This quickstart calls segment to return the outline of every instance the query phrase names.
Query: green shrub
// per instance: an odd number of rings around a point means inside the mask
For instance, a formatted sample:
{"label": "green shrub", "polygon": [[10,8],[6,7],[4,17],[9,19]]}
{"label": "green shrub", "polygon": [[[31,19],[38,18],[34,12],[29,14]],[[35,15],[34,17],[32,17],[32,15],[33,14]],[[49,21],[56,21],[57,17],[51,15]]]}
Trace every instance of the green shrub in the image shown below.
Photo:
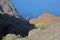
{"label": "green shrub", "polygon": [[35,27],[43,29],[44,29],[48,26],[44,23],[37,23],[39,24],[35,24]]}

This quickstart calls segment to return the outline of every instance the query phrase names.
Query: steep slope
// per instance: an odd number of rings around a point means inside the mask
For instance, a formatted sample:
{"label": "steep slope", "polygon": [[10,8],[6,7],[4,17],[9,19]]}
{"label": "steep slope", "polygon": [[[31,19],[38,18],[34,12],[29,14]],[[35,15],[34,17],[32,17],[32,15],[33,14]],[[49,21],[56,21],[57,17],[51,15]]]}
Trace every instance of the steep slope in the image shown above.
{"label": "steep slope", "polygon": [[3,12],[13,16],[14,15],[16,17],[20,16],[17,14],[17,12],[12,3],[11,0],[0,0],[0,5],[1,9],[0,10],[3,10]]}
{"label": "steep slope", "polygon": [[25,20],[21,17],[21,14],[20,16],[14,7],[11,1],[12,0],[0,0],[0,39],[4,36],[8,35],[6,34],[11,34],[12,37],[12,34],[19,35],[23,37],[27,36],[30,29],[31,31],[32,27],[30,27],[30,25],[33,26],[30,24],[29,23],[29,22]]}
{"label": "steep slope", "polygon": [[46,23],[48,25],[60,22],[59,19],[60,21],[60,17],[57,17],[53,15],[44,13],[45,14],[43,14],[37,18],[35,19],[31,19],[30,22],[32,24],[36,24],[40,22]]}
{"label": "steep slope", "polygon": [[[56,17],[50,14],[44,14],[36,19],[32,19],[32,20],[30,20],[30,23],[28,21],[24,20],[21,16],[21,15],[19,16],[19,14],[17,12],[12,3],[11,0],[0,0],[0,40],[3,38],[3,40],[60,40],[60,17]],[[31,24],[36,24],[40,22],[43,22],[46,23],[48,25],[48,28],[47,29],[44,29],[42,30],[38,28],[38,29],[34,29],[34,25]],[[25,38],[21,38],[21,37],[25,37]],[[27,37],[25,37],[26,35]],[[28,34],[30,34],[28,35]],[[32,30],[31,29],[32,29]],[[31,31],[30,30],[31,30]]]}
{"label": "steep slope", "polygon": [[29,32],[28,40],[60,40],[60,17],[56,17],[56,16],[49,14],[43,14],[43,15],[38,17],[38,18],[30,20],[31,25],[32,24],[36,24],[42,22],[47,24],[48,26],[48,28],[41,30],[40,28],[34,29]]}
{"label": "steep slope", "polygon": [[[32,24],[36,24],[42,22],[47,24],[48,26],[48,28],[44,29],[41,30],[40,28],[34,29],[33,28],[30,32],[29,30],[29,33],[28,37],[21,39],[22,40],[60,40],[60,17],[57,17],[53,15],[49,14],[44,14],[35,19],[30,20],[31,25]],[[18,40],[19,40],[19,39],[18,38]]]}
{"label": "steep slope", "polygon": [[60,40],[60,23],[55,23],[55,24],[48,26],[50,27],[44,30],[36,29],[31,30],[29,33],[28,39],[31,40]]}

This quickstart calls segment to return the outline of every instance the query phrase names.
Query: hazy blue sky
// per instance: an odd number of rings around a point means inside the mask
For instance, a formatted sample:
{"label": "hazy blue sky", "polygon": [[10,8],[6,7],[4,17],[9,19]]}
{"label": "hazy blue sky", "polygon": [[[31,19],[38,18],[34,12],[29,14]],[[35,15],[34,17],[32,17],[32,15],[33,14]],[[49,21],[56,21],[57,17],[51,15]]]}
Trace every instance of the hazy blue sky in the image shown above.
{"label": "hazy blue sky", "polygon": [[53,14],[57,16],[60,16],[60,0],[12,0],[12,2],[13,2],[15,7],[21,15],[25,16],[29,15],[31,17],[37,17],[43,13],[49,13]]}

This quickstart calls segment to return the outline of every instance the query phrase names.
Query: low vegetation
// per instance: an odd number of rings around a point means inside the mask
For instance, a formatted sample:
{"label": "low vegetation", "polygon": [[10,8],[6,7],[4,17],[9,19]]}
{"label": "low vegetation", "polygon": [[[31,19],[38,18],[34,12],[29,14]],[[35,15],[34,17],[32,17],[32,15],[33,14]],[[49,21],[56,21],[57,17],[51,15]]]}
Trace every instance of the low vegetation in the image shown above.
{"label": "low vegetation", "polygon": [[48,26],[44,23],[38,23],[34,25],[36,26],[34,27],[44,29]]}
{"label": "low vegetation", "polygon": [[21,37],[20,35],[9,34],[5,36],[4,36],[2,40],[15,40]]}

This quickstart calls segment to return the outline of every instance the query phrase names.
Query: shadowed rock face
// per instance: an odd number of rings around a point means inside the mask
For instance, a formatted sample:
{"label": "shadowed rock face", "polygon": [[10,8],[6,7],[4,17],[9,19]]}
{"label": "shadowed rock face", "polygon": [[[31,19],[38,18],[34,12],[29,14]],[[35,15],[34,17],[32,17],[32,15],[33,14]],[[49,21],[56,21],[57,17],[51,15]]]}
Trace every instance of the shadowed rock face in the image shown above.
{"label": "shadowed rock face", "polygon": [[2,6],[0,6],[0,11],[4,12]]}
{"label": "shadowed rock face", "polygon": [[[4,36],[8,35],[6,34],[12,34],[19,35],[23,37],[27,36],[29,31],[35,27],[32,26],[35,26],[31,24],[25,20],[20,16],[19,15],[13,5],[11,1],[9,0],[0,0],[0,39]],[[13,35],[11,35],[11,36],[12,36]]]}

